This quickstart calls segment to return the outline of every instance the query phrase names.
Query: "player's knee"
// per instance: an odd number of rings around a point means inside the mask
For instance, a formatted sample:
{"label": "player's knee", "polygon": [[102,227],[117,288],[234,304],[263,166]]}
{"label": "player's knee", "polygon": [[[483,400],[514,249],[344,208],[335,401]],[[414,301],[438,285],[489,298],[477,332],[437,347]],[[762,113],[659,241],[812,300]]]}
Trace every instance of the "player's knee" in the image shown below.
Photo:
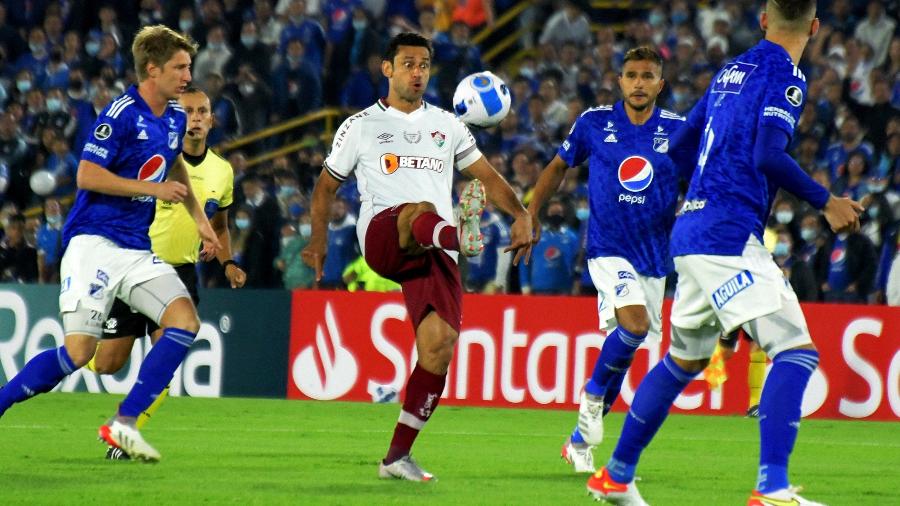
{"label": "player's knee", "polygon": [[704,370],[710,362],[709,358],[687,360],[672,356],[672,358],[677,365],[686,372],[694,374],[698,373]]}
{"label": "player's knee", "polygon": [[631,334],[637,336],[646,336],[650,328],[650,321],[648,312],[644,306],[636,305],[621,307],[617,310],[616,315],[619,327]]}
{"label": "player's knee", "polygon": [[165,311],[159,325],[164,328],[178,328],[195,334],[199,331],[200,325],[199,319],[192,303],[187,298],[179,298],[172,302]]}
{"label": "player's knee", "polygon": [[74,365],[78,368],[85,366],[90,361],[94,354],[95,347],[79,346],[74,346],[66,345],[66,352]]}
{"label": "player's knee", "polygon": [[99,354],[94,357],[94,371],[98,374],[113,374],[119,371],[125,363],[117,357],[104,356]]}
{"label": "player's knee", "polygon": [[633,319],[627,322],[621,322],[619,325],[625,330],[631,334],[637,336],[645,336],[648,334],[650,326],[649,318],[645,317]]}

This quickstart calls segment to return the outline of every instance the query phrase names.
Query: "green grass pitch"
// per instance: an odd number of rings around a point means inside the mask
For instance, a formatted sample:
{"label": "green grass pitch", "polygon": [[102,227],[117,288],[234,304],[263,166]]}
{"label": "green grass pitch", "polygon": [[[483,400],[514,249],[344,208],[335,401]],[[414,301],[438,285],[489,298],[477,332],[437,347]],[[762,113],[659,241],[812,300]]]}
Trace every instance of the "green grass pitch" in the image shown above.
{"label": "green grass pitch", "polygon": [[[105,447],[95,440],[96,428],[113,412],[121,396],[82,394],[48,394],[14,407],[0,420],[0,504],[18,504],[350,504],[590,504],[584,486],[587,475],[575,475],[559,458],[560,446],[575,420],[575,412],[440,407],[413,449],[416,458],[440,479],[434,484],[377,480],[377,460],[382,457],[398,414],[398,405],[246,399],[170,398],[144,430],[144,436],[162,452],[163,460],[157,465],[104,461]],[[754,420],[735,417],[711,417],[672,415],[645,454],[638,472],[643,497],[654,505],[743,505],[754,482],[757,454],[757,428]],[[900,423],[804,420],[792,464],[792,480],[804,486],[807,497],[831,505],[900,505]],[[607,417],[607,440],[594,451],[598,465],[606,461],[620,431],[624,415],[615,412]]]}

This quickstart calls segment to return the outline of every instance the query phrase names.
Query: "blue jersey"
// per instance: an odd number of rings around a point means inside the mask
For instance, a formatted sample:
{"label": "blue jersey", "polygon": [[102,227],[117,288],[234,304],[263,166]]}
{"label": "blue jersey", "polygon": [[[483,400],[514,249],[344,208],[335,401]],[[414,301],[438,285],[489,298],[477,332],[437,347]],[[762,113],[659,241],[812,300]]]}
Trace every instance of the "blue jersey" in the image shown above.
{"label": "blue jersey", "polygon": [[[132,85],[126,92],[107,106],[98,117],[82,151],[81,159],[101,166],[120,177],[158,183],[165,180],[171,167],[182,150],[182,143],[186,128],[186,115],[176,101],[171,101],[161,117],[155,116],[147,104],[140,96],[136,87]],[[151,244],[148,233],[155,214],[155,198],[150,196],[123,197],[78,189],[75,202],[63,230],[63,248],[76,235],[101,235],[123,248],[150,250]]]}
{"label": "blue jersey", "polygon": [[648,121],[642,125],[632,125],[621,101],[612,106],[601,106],[587,110],[578,119],[557,154],[572,168],[587,160],[589,165],[588,183],[590,212],[586,248],[587,258],[618,257],[627,259],[641,276],[662,277],[672,270],[669,254],[669,237],[674,219],[678,188],[679,171],[668,155],[670,135],[684,124],[684,117],[657,107]]}
{"label": "blue jersey", "polygon": [[702,254],[740,256],[751,234],[763,244],[763,230],[777,189],[754,164],[753,154],[759,126],[781,128],[791,139],[807,94],[805,78],[782,47],[764,39],[755,46],[726,65],[717,73],[705,95],[690,114],[687,127],[703,131],[698,152],[697,162],[685,201],[672,233],[672,256]]}

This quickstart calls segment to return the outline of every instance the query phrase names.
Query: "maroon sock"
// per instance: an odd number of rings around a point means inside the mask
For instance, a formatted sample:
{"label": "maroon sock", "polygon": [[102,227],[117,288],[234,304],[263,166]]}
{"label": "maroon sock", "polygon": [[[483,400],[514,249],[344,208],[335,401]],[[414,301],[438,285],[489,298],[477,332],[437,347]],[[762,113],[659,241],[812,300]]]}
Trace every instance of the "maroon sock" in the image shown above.
{"label": "maroon sock", "polygon": [[[417,217],[412,223],[412,233],[415,240],[424,247],[436,247],[448,250],[459,251],[459,242],[457,228],[445,220],[437,214],[433,212],[425,212]],[[438,230],[437,234],[434,233]]]}
{"label": "maroon sock", "polygon": [[417,364],[409,378],[406,388],[405,398],[399,420],[396,426],[389,450],[384,460],[384,464],[389,464],[410,453],[410,449],[418,434],[438,405],[445,386],[446,376],[430,373]]}

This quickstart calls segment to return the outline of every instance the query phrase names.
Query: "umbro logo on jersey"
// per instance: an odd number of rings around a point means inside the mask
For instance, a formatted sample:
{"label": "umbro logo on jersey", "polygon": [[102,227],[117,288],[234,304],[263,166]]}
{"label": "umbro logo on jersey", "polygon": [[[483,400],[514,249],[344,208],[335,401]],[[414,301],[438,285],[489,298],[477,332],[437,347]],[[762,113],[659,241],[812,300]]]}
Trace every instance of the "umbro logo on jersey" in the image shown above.
{"label": "umbro logo on jersey", "polygon": [[137,139],[140,140],[147,140],[148,138],[148,136],[145,129],[144,131],[143,128],[137,136]]}
{"label": "umbro logo on jersey", "polygon": [[610,133],[604,140],[605,143],[617,143],[617,139],[615,135],[612,133]]}
{"label": "umbro logo on jersey", "polygon": [[615,127],[614,128],[614,123],[611,121],[609,121],[608,120],[607,125],[604,129],[606,131],[615,132],[617,131]]}
{"label": "umbro logo on jersey", "polygon": [[377,136],[377,138],[380,142],[378,143],[383,144],[393,142],[392,137],[393,139],[393,134],[385,133],[380,134],[382,135]]}

